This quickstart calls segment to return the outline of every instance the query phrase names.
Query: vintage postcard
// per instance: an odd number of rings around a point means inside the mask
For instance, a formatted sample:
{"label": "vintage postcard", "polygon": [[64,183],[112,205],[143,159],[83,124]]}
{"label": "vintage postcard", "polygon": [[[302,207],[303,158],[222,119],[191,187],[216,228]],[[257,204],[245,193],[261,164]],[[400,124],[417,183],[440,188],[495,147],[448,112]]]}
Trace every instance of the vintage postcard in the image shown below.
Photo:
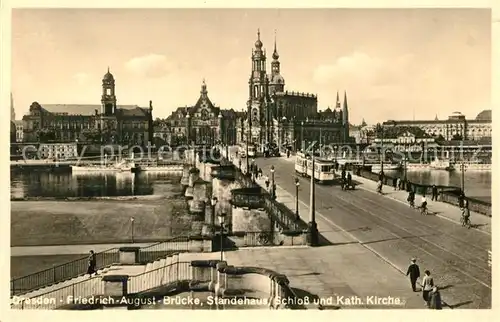
{"label": "vintage postcard", "polygon": [[380,8],[339,6],[304,8],[213,7],[202,2],[191,7],[128,7],[117,2],[115,7],[38,7],[16,7],[13,1],[1,14],[8,17],[9,59],[1,73],[11,70],[1,96],[10,114],[10,184],[10,221],[4,225],[10,232],[10,252],[5,248],[10,267],[9,314],[44,311],[141,310],[331,310],[365,312],[372,310],[441,310],[492,309],[493,117],[493,10],[485,4],[467,8],[451,7]]}

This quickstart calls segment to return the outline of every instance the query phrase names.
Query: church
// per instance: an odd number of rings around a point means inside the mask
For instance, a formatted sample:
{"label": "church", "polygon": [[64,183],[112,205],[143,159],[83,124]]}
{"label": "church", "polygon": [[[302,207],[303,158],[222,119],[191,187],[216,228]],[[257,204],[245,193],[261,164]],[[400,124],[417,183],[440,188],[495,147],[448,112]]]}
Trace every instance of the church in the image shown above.
{"label": "church", "polygon": [[153,108],[151,100],[148,107],[140,107],[136,105],[117,105],[117,97],[114,77],[108,69],[102,80],[101,104],[41,104],[37,102],[32,102],[28,114],[23,117],[24,142],[50,142],[65,143],[72,142],[147,146],[153,136]]}
{"label": "church", "polygon": [[324,143],[345,142],[349,141],[349,128],[346,93],[344,97],[344,105],[341,109],[339,97],[337,92],[337,104],[334,111],[328,110],[318,113],[317,95],[295,91],[285,90],[285,80],[281,73],[281,69],[277,47],[276,38],[274,44],[270,73],[267,73],[266,66],[267,57],[258,29],[257,38],[251,57],[252,67],[249,79],[249,98],[247,102],[246,114],[237,121],[237,138],[239,143],[249,142],[261,147],[268,143],[273,143],[281,146],[285,145],[292,146],[296,149],[300,148],[302,141],[320,141]]}

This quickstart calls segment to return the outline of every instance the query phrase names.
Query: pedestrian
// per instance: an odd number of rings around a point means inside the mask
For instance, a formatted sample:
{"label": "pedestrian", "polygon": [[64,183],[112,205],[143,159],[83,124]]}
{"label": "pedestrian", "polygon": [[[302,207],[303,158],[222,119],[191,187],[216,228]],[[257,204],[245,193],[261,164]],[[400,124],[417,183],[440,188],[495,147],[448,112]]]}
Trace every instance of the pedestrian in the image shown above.
{"label": "pedestrian", "polygon": [[258,177],[261,178],[262,176],[263,171],[262,170],[260,167],[258,170]]}
{"label": "pedestrian", "polygon": [[441,310],[442,308],[442,304],[441,295],[438,286],[434,286],[432,290],[429,294],[429,299],[430,297],[429,303],[430,303],[429,307],[430,309]]}
{"label": "pedestrian", "polygon": [[432,290],[434,286],[433,277],[430,276],[431,274],[429,270],[425,270],[425,274],[422,280],[422,295],[425,302],[425,304],[428,308],[430,305],[430,299],[429,294]]}
{"label": "pedestrian", "polygon": [[406,275],[407,276],[411,277],[410,278],[411,285],[413,292],[416,292],[416,283],[418,279],[420,276],[420,272],[419,267],[416,263],[416,259],[414,258],[411,259],[411,263],[409,266]]}
{"label": "pedestrian", "polygon": [[397,180],[398,180],[395,176],[392,181],[394,190],[397,190]]}
{"label": "pedestrian", "polygon": [[431,201],[437,201],[438,194],[438,190],[436,185],[433,185],[432,188],[432,196]]}
{"label": "pedestrian", "polygon": [[401,178],[398,177],[397,180],[397,184],[396,182],[397,186],[397,190],[401,190],[402,188],[402,182]]}
{"label": "pedestrian", "polygon": [[461,209],[465,208],[464,207],[465,196],[463,192],[461,192],[461,195],[460,193],[458,200],[460,210]]}
{"label": "pedestrian", "polygon": [[269,178],[266,174],[264,178],[265,178],[266,191],[267,190],[268,192],[269,188],[269,184],[270,184]]}
{"label": "pedestrian", "polygon": [[93,273],[97,275],[96,268],[96,256],[93,250],[90,250],[90,253],[88,259],[88,267],[87,274],[89,274],[91,278]]}

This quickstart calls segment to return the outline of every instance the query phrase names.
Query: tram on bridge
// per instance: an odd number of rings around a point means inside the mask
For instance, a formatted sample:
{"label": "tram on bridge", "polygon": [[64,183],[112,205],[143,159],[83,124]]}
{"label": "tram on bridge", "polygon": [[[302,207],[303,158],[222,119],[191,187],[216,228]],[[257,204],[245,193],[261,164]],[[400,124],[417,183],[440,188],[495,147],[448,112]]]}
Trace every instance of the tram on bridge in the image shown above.
{"label": "tram on bridge", "polygon": [[333,160],[328,160],[315,157],[314,162],[314,172],[312,166],[312,157],[309,155],[301,152],[297,152],[296,156],[295,165],[295,170],[296,174],[305,177],[313,177],[315,181],[324,184],[332,182],[335,178],[335,165]]}

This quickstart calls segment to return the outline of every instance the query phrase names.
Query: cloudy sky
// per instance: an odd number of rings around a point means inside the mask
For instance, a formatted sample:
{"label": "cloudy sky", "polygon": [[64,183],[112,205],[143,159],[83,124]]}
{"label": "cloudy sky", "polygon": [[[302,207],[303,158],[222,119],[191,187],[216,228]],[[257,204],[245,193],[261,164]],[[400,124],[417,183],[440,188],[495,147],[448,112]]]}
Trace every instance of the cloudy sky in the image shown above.
{"label": "cloudy sky", "polygon": [[156,117],[166,117],[178,106],[193,105],[199,96],[201,81],[206,78],[210,100],[223,108],[244,109],[248,95],[248,81],[251,65],[250,58],[258,27],[270,60],[276,30],[282,73],[289,91],[317,93],[319,109],[334,105],[337,91],[347,91],[351,121],[358,124],[363,117],[369,123],[390,119],[422,119],[445,118],[454,111],[460,111],[470,117],[490,107],[491,77],[491,19],[489,10],[479,9],[196,9],[14,9],[12,19],[12,88],[16,113],[20,117],[34,100],[42,104],[100,103],[101,80],[109,66],[115,77],[118,103],[147,106],[149,99],[153,101]]}

